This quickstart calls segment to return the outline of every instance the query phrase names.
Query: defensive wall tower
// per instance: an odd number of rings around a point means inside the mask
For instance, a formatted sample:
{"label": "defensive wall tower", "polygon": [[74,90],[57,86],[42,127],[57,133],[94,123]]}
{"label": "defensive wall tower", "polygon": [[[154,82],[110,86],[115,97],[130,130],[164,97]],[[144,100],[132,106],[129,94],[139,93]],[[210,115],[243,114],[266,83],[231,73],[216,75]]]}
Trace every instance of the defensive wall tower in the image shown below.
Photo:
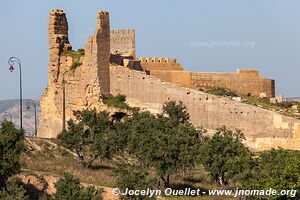
{"label": "defensive wall tower", "polygon": [[110,39],[111,43],[111,54],[118,54],[124,56],[131,56],[134,60],[136,57],[135,37],[135,29],[114,29],[110,31],[111,35]]}

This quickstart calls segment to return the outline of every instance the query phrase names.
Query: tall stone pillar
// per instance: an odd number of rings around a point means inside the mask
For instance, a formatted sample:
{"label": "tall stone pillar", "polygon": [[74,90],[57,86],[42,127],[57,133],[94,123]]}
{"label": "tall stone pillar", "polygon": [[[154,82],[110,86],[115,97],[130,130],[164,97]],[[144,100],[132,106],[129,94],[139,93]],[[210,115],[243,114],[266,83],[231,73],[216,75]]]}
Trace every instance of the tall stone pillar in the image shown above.
{"label": "tall stone pillar", "polygon": [[95,35],[96,39],[97,49],[97,58],[98,70],[98,74],[100,89],[100,93],[103,94],[109,94],[110,92],[110,74],[109,70],[110,48],[110,28],[109,13],[106,11],[99,11],[97,17],[97,26]]}
{"label": "tall stone pillar", "polygon": [[49,57],[48,78],[48,86],[51,85],[51,80],[55,82],[58,78],[59,74],[60,60],[60,55],[64,50],[68,50],[72,49],[68,37],[68,24],[67,20],[66,15],[63,10],[59,9],[55,10],[50,11],[49,24],[48,28],[49,40]]}

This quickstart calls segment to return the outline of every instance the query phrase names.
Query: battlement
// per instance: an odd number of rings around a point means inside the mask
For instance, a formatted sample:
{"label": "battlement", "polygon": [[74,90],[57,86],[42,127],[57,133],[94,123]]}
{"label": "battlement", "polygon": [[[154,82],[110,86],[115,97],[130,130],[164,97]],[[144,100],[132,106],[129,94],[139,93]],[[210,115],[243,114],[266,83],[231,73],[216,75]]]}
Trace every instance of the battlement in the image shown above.
{"label": "battlement", "polygon": [[259,70],[242,70],[238,69],[237,72],[237,74],[250,75],[258,77],[259,75]]}
{"label": "battlement", "polygon": [[160,58],[152,57],[140,57],[139,60],[142,63],[177,63],[177,59],[173,58],[166,58],[158,57]]}
{"label": "battlement", "polygon": [[111,32],[111,34],[115,34],[114,35],[118,34],[122,35],[129,34],[130,35],[135,34],[135,29],[112,29]]}

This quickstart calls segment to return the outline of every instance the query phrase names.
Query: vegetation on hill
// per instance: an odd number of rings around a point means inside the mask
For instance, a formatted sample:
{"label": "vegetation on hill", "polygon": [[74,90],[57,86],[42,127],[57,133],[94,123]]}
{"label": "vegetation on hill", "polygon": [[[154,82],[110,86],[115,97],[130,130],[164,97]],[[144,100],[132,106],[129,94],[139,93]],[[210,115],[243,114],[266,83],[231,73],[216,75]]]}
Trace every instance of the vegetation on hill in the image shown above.
{"label": "vegetation on hill", "polygon": [[206,91],[207,93],[220,96],[225,96],[234,97],[238,95],[236,94],[229,89],[220,87],[216,87],[218,88],[213,88]]}
{"label": "vegetation on hill", "polygon": [[280,103],[271,103],[269,99],[265,98],[262,98],[250,96],[248,97],[243,97],[243,102],[248,104],[264,108],[270,110],[275,111],[284,115],[292,117],[299,118],[300,120],[300,115],[297,115],[293,109],[293,106],[299,107],[298,108],[300,114],[300,104],[299,102],[291,101],[284,101]]}
{"label": "vegetation on hill", "polygon": [[[292,101],[285,101],[278,103],[271,103],[269,98],[261,98],[253,96],[242,96],[242,102],[248,104],[259,107],[277,112],[283,114],[283,115],[292,117],[300,119],[300,102]],[[225,88],[221,88],[219,87],[217,88],[213,88],[209,90],[206,91],[207,93],[220,96],[228,97],[232,98],[238,96],[237,94],[230,90]],[[294,111],[293,106],[297,106],[298,108],[298,113]]]}
{"label": "vegetation on hill", "polygon": [[65,173],[62,178],[59,179],[55,185],[56,187],[56,193],[52,196],[54,197],[44,195],[41,199],[42,200],[102,200],[102,192],[104,192],[100,189],[96,189],[92,186],[85,188],[81,186],[79,178],[72,175],[73,174]]}

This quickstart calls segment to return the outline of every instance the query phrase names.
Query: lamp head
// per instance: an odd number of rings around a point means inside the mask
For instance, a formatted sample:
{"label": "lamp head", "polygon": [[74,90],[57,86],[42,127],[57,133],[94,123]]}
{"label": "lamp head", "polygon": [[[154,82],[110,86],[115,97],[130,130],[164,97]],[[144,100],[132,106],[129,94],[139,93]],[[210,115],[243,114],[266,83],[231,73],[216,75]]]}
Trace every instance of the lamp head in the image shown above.
{"label": "lamp head", "polygon": [[14,68],[11,64],[9,67],[9,71],[12,72],[14,71]]}

